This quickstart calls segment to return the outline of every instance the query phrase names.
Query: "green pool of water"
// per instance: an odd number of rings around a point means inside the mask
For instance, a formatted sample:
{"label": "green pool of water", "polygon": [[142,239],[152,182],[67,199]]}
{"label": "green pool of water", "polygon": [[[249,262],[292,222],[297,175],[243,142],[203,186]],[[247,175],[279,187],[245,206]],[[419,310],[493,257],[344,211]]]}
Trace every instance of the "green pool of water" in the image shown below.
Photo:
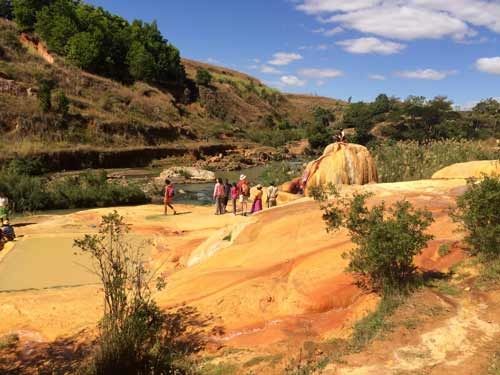
{"label": "green pool of water", "polygon": [[73,248],[73,238],[45,238],[29,237],[31,238],[20,239],[12,250],[0,263],[0,291],[7,291],[31,289],[36,289],[93,284],[98,282],[97,277],[87,270],[92,264],[89,255],[75,255],[76,249]]}

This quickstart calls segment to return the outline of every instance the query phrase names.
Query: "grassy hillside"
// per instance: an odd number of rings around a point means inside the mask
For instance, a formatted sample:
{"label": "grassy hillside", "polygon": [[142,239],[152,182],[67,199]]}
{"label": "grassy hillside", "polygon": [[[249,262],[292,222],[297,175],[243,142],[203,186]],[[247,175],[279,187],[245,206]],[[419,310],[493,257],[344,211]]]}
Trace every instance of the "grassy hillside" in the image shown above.
{"label": "grassy hillside", "polygon": [[[296,130],[294,134],[298,137],[300,125],[312,118],[312,109],[319,105],[335,111],[343,105],[338,101],[325,98],[283,94],[264,85],[253,77],[231,70],[187,60],[182,60],[188,77],[186,86],[154,86],[138,81],[129,85],[88,73],[66,63],[64,59],[49,51],[32,36],[24,36],[20,42],[21,34],[13,22],[0,19],[0,128],[2,132],[0,143],[4,156],[15,153],[26,154],[36,151],[74,148],[124,148],[138,146],[154,146],[174,143],[179,144],[201,140],[250,141],[265,143],[267,138],[260,139],[259,133],[272,131],[277,124],[287,122]],[[53,83],[51,111],[42,111],[38,95],[41,85],[48,81]],[[210,86],[198,86],[194,80],[199,68],[207,69],[213,77]],[[69,110],[66,115],[59,107],[58,100],[63,93],[69,100]]]}

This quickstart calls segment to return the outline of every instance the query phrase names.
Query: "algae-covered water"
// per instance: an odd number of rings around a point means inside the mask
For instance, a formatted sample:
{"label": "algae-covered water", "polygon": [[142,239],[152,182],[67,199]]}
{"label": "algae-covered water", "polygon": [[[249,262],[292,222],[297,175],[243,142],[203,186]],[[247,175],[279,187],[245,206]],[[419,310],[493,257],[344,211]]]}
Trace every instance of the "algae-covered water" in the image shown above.
{"label": "algae-covered water", "polygon": [[92,267],[91,258],[87,255],[76,255],[73,246],[73,237],[28,237],[18,240],[11,252],[7,254],[0,263],[0,291],[8,291],[30,289],[39,289],[90,284],[98,282],[97,277],[86,268]]}

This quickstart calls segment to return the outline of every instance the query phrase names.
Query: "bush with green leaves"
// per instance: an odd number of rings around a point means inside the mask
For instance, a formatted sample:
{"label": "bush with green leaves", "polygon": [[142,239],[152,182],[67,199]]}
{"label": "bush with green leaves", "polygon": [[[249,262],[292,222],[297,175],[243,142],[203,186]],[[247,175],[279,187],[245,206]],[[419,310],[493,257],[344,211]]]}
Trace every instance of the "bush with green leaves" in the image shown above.
{"label": "bush with green leaves", "polygon": [[204,86],[208,86],[210,85],[212,80],[212,76],[210,72],[208,70],[201,68],[202,69],[198,69],[196,75],[196,83],[199,85]]}
{"label": "bush with green leaves", "polygon": [[[367,194],[354,194],[353,199],[342,198],[334,188],[326,192],[321,188],[317,188],[313,195],[316,199],[320,200],[327,231],[333,231],[343,227],[347,228],[352,241],[357,246],[344,255],[349,261],[347,271],[355,275],[359,286],[387,295],[409,291],[415,284],[417,280],[416,268],[413,262],[414,257],[422,252],[428,242],[434,236],[424,233],[433,221],[432,214],[428,210],[415,209],[408,201],[400,201],[388,208],[383,202],[370,208],[366,204]],[[333,193],[333,201],[327,198]]]}
{"label": "bush with green leaves", "polygon": [[153,289],[161,290],[165,284],[165,280],[146,268],[146,260],[140,245],[134,245],[133,237],[129,233],[129,227],[118,213],[115,211],[103,217],[97,235],[87,235],[73,244],[84,253],[89,254],[93,262],[92,271],[97,275],[102,285],[104,297],[104,314],[99,326],[100,332],[95,353],[82,372],[89,374],[183,374],[191,371],[190,356],[202,350],[205,344],[205,332],[209,319],[202,317],[195,308],[183,307],[176,310],[162,311],[153,299]]}
{"label": "bush with green leaves", "polygon": [[64,117],[68,115],[70,102],[64,91],[60,90],[58,90],[55,94],[53,99],[54,105],[53,103],[53,107],[56,112]]}
{"label": "bush with green leaves", "polygon": [[461,224],[466,233],[465,240],[473,254],[481,256],[485,260],[498,260],[500,257],[500,176],[494,176],[490,177],[486,176],[482,181],[469,180],[467,186],[467,191],[457,199],[457,207],[453,214],[453,218]]}
{"label": "bush with green leaves", "polygon": [[16,160],[0,170],[0,191],[4,192],[13,204],[16,212],[30,212],[42,210],[57,209],[105,207],[123,205],[145,204],[150,200],[138,186],[131,184],[124,185],[108,180],[105,172],[85,172],[79,175],[69,176],[51,180],[45,177],[33,175],[43,173],[43,168],[37,164]]}
{"label": "bush with green leaves", "polygon": [[52,108],[52,103],[51,99],[52,95],[52,90],[55,88],[56,84],[53,80],[49,79],[40,79],[38,83],[38,93],[37,93],[39,105],[40,110],[45,113],[49,112]]}

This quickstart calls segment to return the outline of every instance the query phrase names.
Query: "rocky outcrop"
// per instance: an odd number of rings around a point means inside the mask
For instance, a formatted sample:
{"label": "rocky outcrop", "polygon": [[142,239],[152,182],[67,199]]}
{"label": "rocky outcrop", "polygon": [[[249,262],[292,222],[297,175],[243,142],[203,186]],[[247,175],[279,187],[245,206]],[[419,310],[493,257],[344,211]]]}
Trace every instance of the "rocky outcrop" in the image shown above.
{"label": "rocky outcrop", "polygon": [[203,182],[214,181],[215,179],[215,174],[214,172],[194,167],[188,167],[181,166],[177,167],[172,167],[162,171],[159,177],[154,180],[158,184],[164,184],[165,179],[178,180],[186,180]]}
{"label": "rocky outcrop", "polygon": [[331,183],[337,185],[361,185],[378,182],[378,175],[375,163],[367,148],[361,145],[353,144],[333,143],[326,147],[323,154],[320,158],[309,163],[307,166],[302,179],[307,180],[306,187],[306,193],[313,186],[323,185]]}
{"label": "rocky outcrop", "polygon": [[42,42],[35,38],[23,32],[20,37],[20,41],[25,47],[34,52],[44,59],[47,63],[52,64],[55,62],[54,57],[50,53],[47,48]]}
{"label": "rocky outcrop", "polygon": [[488,160],[486,161],[475,161],[463,163],[458,163],[444,168],[435,173],[432,177],[432,179],[458,179],[477,178],[481,178],[485,176],[500,175],[500,160]]}

